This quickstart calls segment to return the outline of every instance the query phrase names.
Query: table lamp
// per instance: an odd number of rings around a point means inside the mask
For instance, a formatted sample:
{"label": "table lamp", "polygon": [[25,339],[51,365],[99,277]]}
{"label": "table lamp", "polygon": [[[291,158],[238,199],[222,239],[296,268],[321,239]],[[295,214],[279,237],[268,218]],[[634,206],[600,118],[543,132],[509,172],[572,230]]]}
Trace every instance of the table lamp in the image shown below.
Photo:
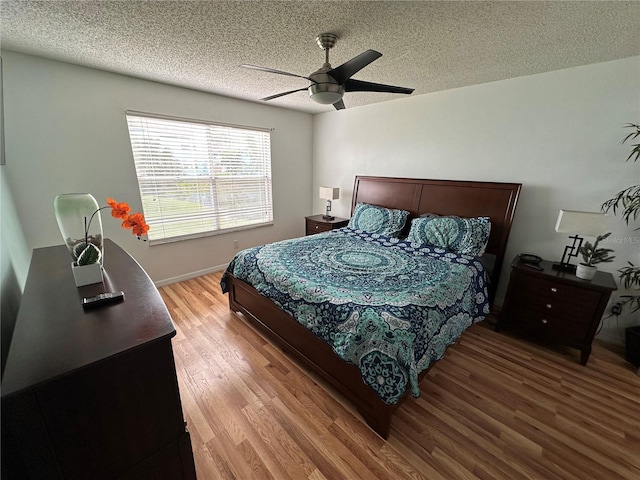
{"label": "table lamp", "polygon": [[326,212],[323,216],[323,220],[333,220],[336,218],[330,215],[331,210],[332,200],[335,200],[339,198],[339,188],[335,187],[320,187],[319,192],[319,198],[327,200],[326,208]]}
{"label": "table lamp", "polygon": [[608,216],[598,212],[586,212],[567,210],[560,210],[555,227],[555,231],[559,233],[569,233],[574,234],[568,237],[573,242],[565,247],[561,261],[553,263],[552,268],[556,270],[572,272],[576,272],[576,266],[570,263],[571,257],[577,257],[583,241],[583,236],[597,237],[607,231]]}

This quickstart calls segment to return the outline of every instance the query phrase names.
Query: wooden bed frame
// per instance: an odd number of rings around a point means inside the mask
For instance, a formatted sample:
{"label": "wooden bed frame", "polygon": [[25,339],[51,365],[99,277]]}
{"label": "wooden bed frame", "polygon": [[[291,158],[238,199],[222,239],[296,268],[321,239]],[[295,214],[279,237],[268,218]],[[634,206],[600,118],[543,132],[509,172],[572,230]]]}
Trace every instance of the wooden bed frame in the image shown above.
{"label": "wooden bed frame", "polygon": [[[412,219],[424,213],[467,217],[486,216],[491,217],[491,232],[486,251],[496,257],[490,277],[489,294],[492,305],[498,282],[521,184],[440,180],[430,180],[384,177],[356,176],[353,193],[352,213],[356,203],[367,203],[390,208],[408,210]],[[359,368],[340,359],[329,346],[245,282],[228,275],[229,303],[231,311],[243,313],[246,319],[273,338],[284,348],[327,381],[352,402],[370,427],[384,438],[388,438],[393,412],[402,402],[392,405],[384,403],[374,390],[363,382]],[[423,371],[420,376],[420,381],[427,372]]]}

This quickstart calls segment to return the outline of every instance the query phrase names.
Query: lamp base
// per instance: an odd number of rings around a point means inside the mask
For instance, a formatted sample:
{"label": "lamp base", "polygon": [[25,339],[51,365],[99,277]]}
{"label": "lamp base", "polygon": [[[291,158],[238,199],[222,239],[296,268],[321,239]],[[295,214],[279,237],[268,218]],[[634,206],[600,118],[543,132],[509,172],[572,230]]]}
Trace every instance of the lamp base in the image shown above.
{"label": "lamp base", "polygon": [[321,217],[325,220],[329,220],[330,221],[335,220],[335,217],[333,216],[327,215],[323,215],[323,217]]}
{"label": "lamp base", "polygon": [[575,273],[577,268],[577,266],[572,264],[559,262],[554,262],[552,265],[552,269],[555,270],[568,272]]}

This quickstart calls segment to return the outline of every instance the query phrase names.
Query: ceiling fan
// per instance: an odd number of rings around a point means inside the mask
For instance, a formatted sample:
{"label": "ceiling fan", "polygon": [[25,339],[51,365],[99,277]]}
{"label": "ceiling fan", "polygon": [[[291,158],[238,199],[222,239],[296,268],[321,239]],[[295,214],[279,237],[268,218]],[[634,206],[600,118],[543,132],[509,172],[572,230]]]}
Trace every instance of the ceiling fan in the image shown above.
{"label": "ceiling fan", "polygon": [[325,62],[323,66],[308,76],[299,75],[269,68],[246,64],[242,64],[241,67],[283,75],[291,76],[305,79],[311,82],[309,86],[269,96],[260,100],[267,101],[297,92],[307,90],[311,99],[318,103],[327,105],[332,104],[337,110],[346,108],[342,99],[345,92],[352,92],[361,91],[411,94],[415,89],[355,80],[350,77],[383,55],[375,50],[368,50],[339,66],[333,69],[329,62],[329,50],[334,47],[338,39],[337,35],[330,33],[322,33],[316,37],[316,41],[320,48],[325,51]]}

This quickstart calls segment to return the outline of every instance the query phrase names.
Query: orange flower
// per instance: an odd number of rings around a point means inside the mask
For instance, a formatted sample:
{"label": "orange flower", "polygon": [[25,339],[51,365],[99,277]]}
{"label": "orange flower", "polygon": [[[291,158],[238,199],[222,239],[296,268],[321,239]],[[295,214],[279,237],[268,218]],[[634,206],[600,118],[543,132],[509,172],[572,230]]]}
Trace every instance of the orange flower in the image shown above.
{"label": "orange flower", "polygon": [[[139,240],[149,231],[150,227],[146,222],[142,213],[138,212],[134,214],[129,214],[130,207],[127,203],[119,202],[108,196],[106,206],[101,207],[94,211],[88,221],[85,216],[84,221],[85,228],[84,235],[84,245],[86,250],[91,243],[100,254],[101,240],[99,249],[97,244],[94,244],[95,240],[89,241],[89,229],[94,216],[104,209],[111,208],[112,210],[111,215],[115,218],[123,218],[122,227],[126,229],[131,228],[133,234],[137,236]],[[99,261],[100,256],[95,256],[83,264],[95,263]],[[73,253],[74,262],[78,260],[77,255]],[[77,244],[83,244],[80,240]]]}
{"label": "orange flower", "polygon": [[123,220],[121,226],[125,229],[132,229],[132,234],[136,235],[140,240],[140,237],[146,234],[150,228],[146,222],[142,213],[138,212],[132,214],[130,213],[131,208],[126,202],[118,202],[110,197],[107,200],[108,207],[101,207],[104,208],[112,207],[111,215],[115,218],[119,218]]}
{"label": "orange flower", "polygon": [[150,227],[145,223],[138,225],[133,228],[132,231],[133,234],[138,236],[139,238],[147,233]]}
{"label": "orange flower", "polygon": [[150,227],[146,223],[143,215],[139,212],[133,214],[129,214],[126,218],[122,223],[122,228],[128,229],[131,228],[133,234],[139,237],[147,233]]}
{"label": "orange flower", "polygon": [[126,219],[128,214],[131,209],[127,203],[123,202],[119,203],[110,197],[106,199],[108,204],[112,209],[111,215],[116,218]]}

